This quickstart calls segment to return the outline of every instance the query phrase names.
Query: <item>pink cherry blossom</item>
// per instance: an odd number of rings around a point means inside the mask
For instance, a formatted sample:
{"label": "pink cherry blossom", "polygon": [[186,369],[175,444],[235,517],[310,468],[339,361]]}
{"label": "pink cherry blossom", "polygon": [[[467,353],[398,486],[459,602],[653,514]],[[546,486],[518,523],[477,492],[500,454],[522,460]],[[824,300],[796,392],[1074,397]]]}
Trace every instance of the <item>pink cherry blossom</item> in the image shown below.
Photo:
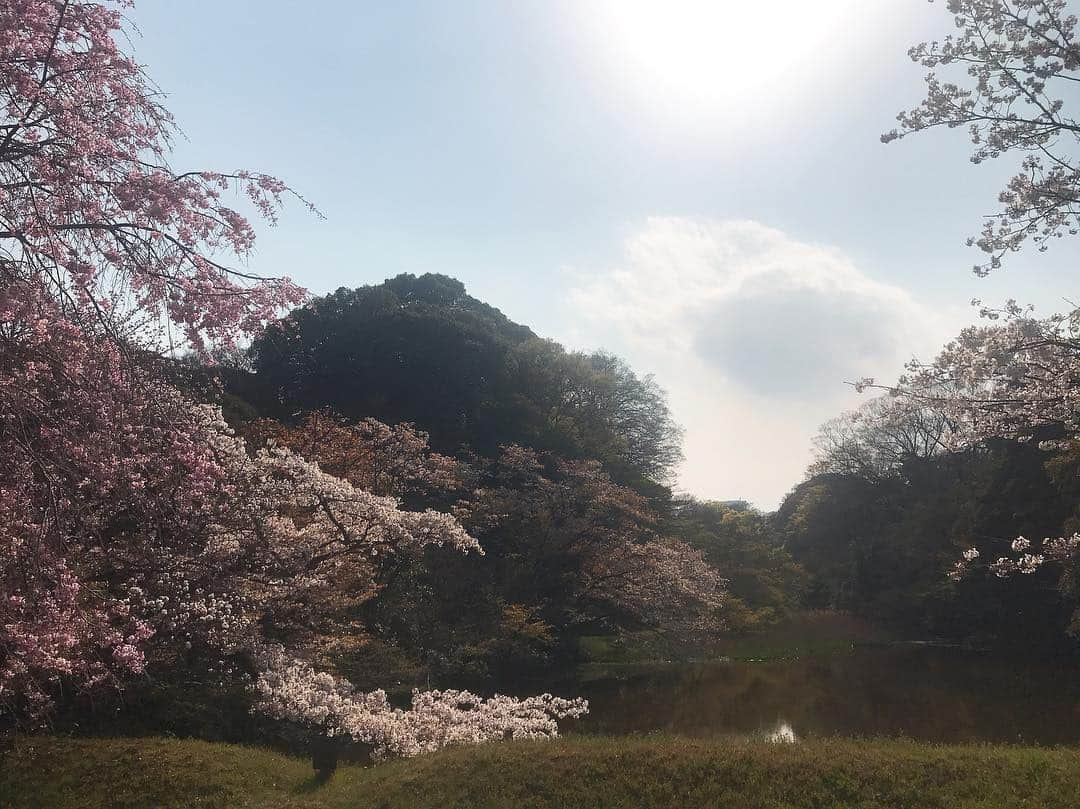
{"label": "pink cherry blossom", "polygon": [[[404,511],[396,497],[415,484],[453,486],[457,467],[449,459],[427,455],[416,467],[393,457],[402,448],[419,455],[425,436],[374,422],[333,428],[360,443],[368,478],[344,466],[337,477],[268,435],[250,445],[230,430],[216,407],[194,402],[173,384],[181,373],[162,351],[179,343],[202,353],[255,333],[304,295],[290,280],[259,278],[237,267],[252,251],[256,233],[244,213],[222,202],[226,190],[240,190],[254,213],[273,224],[288,187],[272,176],[246,171],[175,171],[167,162],[174,123],[140,66],[118,47],[126,1],[0,0],[0,460],[0,731],[21,719],[42,717],[59,693],[119,685],[154,659],[169,661],[183,655],[210,661],[217,670],[240,671],[254,661],[275,665],[259,679],[262,698],[277,716],[308,720],[311,706],[289,703],[311,689],[277,687],[290,682],[333,683],[298,656],[315,657],[361,633],[354,608],[376,592],[378,567],[393,554],[437,544],[479,554],[479,543],[449,513]],[[366,708],[343,711],[341,729],[400,755],[440,745],[518,735],[551,736],[556,717],[578,715],[585,705],[546,697],[482,700],[460,691],[418,694],[412,711],[399,716],[377,694],[348,697]],[[268,630],[290,650],[267,659]]]}
{"label": "pink cherry blossom", "polygon": [[160,315],[178,326],[187,343],[201,351],[209,341],[229,341],[258,329],[284,307],[302,300],[303,292],[286,279],[261,279],[228,264],[228,255],[243,259],[254,246],[255,232],[246,216],[223,202],[223,193],[232,187],[242,190],[254,212],[273,223],[287,186],[277,179],[253,172],[176,171],[166,163],[175,124],[140,66],[116,46],[127,1],[79,2],[44,0],[3,0],[0,4],[0,278],[30,280],[46,285],[51,294],[92,311],[115,302],[114,292],[121,288],[130,306]]}

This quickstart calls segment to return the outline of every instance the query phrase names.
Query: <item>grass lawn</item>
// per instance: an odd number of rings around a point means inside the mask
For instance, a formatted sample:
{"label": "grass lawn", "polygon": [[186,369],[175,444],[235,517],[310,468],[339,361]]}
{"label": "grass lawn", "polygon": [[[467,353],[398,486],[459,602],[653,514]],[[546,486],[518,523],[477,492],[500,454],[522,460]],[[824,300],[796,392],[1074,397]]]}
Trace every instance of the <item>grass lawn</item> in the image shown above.
{"label": "grass lawn", "polygon": [[791,745],[657,737],[604,738],[570,737],[553,742],[513,742],[457,749],[374,767],[342,766],[326,784],[316,781],[308,761],[251,747],[167,739],[78,739],[23,735],[0,764],[0,806],[4,809],[205,809],[336,808],[459,807],[626,807],[728,807],[827,808],[836,807],[985,807],[1080,807],[1080,749],[1044,749],[992,746],[936,746],[889,740],[823,740]]}

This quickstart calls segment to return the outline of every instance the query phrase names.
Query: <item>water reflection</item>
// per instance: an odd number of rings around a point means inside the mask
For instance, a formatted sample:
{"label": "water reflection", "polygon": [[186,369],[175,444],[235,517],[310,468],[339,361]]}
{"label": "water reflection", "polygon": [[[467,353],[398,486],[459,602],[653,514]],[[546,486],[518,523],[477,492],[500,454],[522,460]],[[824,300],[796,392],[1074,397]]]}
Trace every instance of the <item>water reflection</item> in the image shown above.
{"label": "water reflection", "polygon": [[891,647],[858,649],[846,654],[773,662],[736,662],[660,666],[636,670],[611,670],[583,674],[565,687],[590,699],[590,715],[576,724],[575,732],[634,733],[662,731],[695,736],[734,735],[788,741],[817,736],[896,736],[935,742],[1010,742],[1032,744],[1080,744],[1080,680],[1074,667],[1024,664],[953,649]]}
{"label": "water reflection", "polygon": [[781,720],[774,729],[767,732],[764,736],[765,741],[776,744],[793,744],[798,742],[799,738],[790,724],[785,721]]}

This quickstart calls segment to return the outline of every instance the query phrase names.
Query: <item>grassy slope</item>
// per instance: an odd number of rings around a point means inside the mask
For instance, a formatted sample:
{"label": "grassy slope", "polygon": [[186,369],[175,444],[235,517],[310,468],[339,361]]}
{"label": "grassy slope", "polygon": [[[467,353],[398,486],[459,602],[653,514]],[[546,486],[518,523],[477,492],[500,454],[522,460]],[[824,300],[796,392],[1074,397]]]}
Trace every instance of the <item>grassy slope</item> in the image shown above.
{"label": "grassy slope", "polygon": [[936,747],[896,741],[835,740],[788,746],[669,738],[569,738],[553,742],[519,742],[458,749],[372,768],[343,766],[326,785],[314,782],[309,763],[255,748],[163,739],[74,740],[48,737],[22,737],[0,767],[0,807],[67,809],[281,808],[510,807],[784,807],[788,809],[807,807],[1080,807],[1080,750],[1047,750],[1007,747]]}

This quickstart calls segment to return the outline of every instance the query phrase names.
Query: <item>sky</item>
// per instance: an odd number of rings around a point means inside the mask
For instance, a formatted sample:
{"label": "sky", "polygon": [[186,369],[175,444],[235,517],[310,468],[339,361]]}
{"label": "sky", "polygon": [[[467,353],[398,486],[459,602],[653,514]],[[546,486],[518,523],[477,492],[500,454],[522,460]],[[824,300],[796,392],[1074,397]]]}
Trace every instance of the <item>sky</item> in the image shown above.
{"label": "sky", "polygon": [[172,159],[175,168],[252,169],[279,175],[321,209],[322,220],[293,205],[273,230],[264,228],[249,267],[262,275],[288,275],[315,294],[380,282],[399,273],[441,272],[463,281],[471,294],[573,350],[612,350],[661,383],[686,437],[677,488],[708,499],[744,499],[769,510],[804,476],[817,426],[864,400],[847,383],[866,375],[891,381],[912,356],[925,359],[976,317],[972,298],[996,305],[1012,297],[1047,314],[1080,297],[1072,272],[1080,246],[1066,243],[1013,258],[1004,269],[982,280],[969,271],[981,256],[964,242],[978,227],[1016,163],[971,164],[964,131],[942,130],[882,145],[898,111],[920,101],[924,69],[907,59],[908,46],[949,33],[952,22],[943,4],[912,0],[779,0],[756,4],[723,0],[401,0],[378,2],[355,0],[142,0],[132,13],[131,49],[157,83],[183,131]]}

